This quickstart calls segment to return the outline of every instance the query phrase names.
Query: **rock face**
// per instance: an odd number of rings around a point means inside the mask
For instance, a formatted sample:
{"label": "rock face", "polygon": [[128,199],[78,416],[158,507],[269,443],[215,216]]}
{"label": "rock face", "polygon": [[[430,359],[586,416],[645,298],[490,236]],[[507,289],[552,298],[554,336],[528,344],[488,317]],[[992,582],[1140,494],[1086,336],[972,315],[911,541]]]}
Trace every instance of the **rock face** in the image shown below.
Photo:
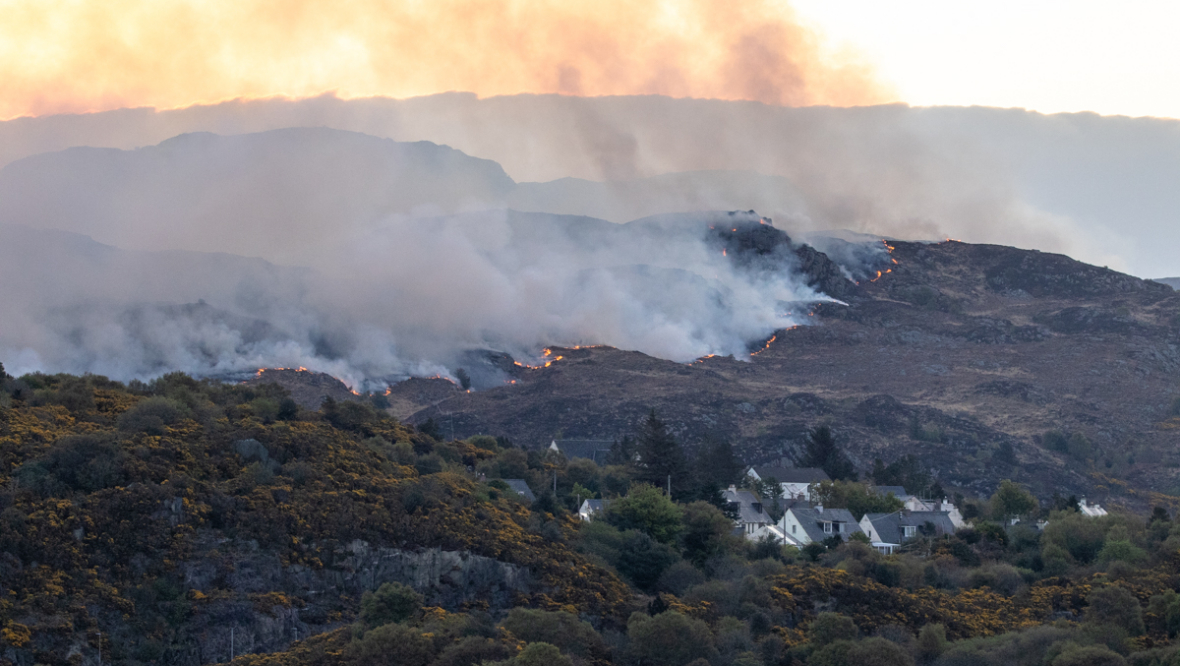
{"label": "rock face", "polygon": [[202,555],[179,565],[188,596],[206,600],[188,621],[191,631],[188,649],[168,662],[194,665],[227,660],[230,653],[231,627],[235,655],[278,651],[298,640],[352,620],[347,611],[362,594],[388,582],[400,582],[424,594],[427,604],[453,610],[463,608],[507,608],[516,594],[526,593],[535,585],[527,569],[464,552],[426,549],[412,551],[372,546],[359,540],[331,551],[323,565],[284,564],[277,553],[260,550],[255,543],[205,543]]}

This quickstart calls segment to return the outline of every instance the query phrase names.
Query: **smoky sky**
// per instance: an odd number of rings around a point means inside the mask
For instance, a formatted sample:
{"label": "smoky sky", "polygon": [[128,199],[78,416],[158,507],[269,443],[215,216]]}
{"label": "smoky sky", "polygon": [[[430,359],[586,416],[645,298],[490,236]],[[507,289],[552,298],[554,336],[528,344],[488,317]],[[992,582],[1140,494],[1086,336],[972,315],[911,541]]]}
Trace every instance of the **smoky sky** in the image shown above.
{"label": "smoky sky", "polygon": [[[21,119],[0,123],[0,163],[73,146],[141,147],[194,131],[235,134],[290,127],[330,127],[405,141],[431,141],[498,163],[517,184],[570,178],[590,181],[606,192],[588,194],[574,182],[568,199],[512,202],[529,210],[596,215],[621,223],[669,206],[755,209],[778,220],[791,215],[796,229],[847,229],[874,235],[921,239],[953,238],[1051,251],[1147,277],[1180,274],[1174,248],[1180,241],[1174,210],[1180,209],[1180,191],[1171,185],[1180,177],[1180,122],[1166,119],[1103,117],[1088,113],[1051,115],[992,108],[826,107],[788,108],[757,103],[665,98],[656,96],[586,98],[551,95],[523,95],[482,99],[470,94],[454,93],[402,100],[381,98],[341,100],[329,95],[310,99],[241,101],[169,111],[130,109],[92,114]],[[715,181],[684,198],[666,188],[652,196],[642,179],[708,171],[747,172],[751,178]]]}

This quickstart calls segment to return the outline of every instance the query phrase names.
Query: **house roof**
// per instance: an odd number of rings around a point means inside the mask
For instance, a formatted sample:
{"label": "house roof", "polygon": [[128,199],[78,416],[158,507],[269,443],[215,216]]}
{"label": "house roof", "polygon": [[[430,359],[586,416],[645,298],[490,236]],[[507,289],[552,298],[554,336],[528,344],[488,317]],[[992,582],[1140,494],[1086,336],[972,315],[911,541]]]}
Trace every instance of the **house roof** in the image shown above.
{"label": "house roof", "polygon": [[881,543],[901,544],[905,540],[903,534],[903,527],[908,526],[916,527],[920,533],[932,528],[934,535],[952,534],[956,531],[953,523],[946,512],[902,511],[884,514],[880,513],[872,513],[865,516],[871,523],[879,538]]}
{"label": "house roof", "polygon": [[591,460],[597,463],[604,463],[609,453],[613,442],[608,440],[559,440],[555,442],[557,449],[569,459],[582,458]]}
{"label": "house roof", "polygon": [[535,501],[536,497],[527,484],[525,480],[521,479],[502,479],[509,487],[530,502]]}
{"label": "house roof", "polygon": [[597,513],[603,511],[609,505],[609,500],[595,499],[584,500],[579,510],[580,513]]}
{"label": "house roof", "polygon": [[872,490],[879,495],[885,496],[892,494],[899,499],[903,499],[910,496],[908,494],[903,486],[872,486]]}
{"label": "house roof", "polygon": [[[812,541],[821,541],[836,534],[846,541],[851,534],[862,531],[850,511],[846,509],[824,508],[802,505],[789,507],[788,511],[794,515]],[[848,525],[844,532],[836,532],[828,533],[823,530],[823,522],[844,523]]]}
{"label": "house roof", "polygon": [[728,502],[738,504],[738,520],[743,523],[773,523],[772,519],[767,513],[758,497],[752,491],[732,488],[722,491],[723,498]]}
{"label": "house roof", "polygon": [[830,480],[829,476],[820,468],[797,468],[777,466],[755,466],[750,469],[759,479],[764,481],[769,478],[774,478],[780,483],[810,483]]}

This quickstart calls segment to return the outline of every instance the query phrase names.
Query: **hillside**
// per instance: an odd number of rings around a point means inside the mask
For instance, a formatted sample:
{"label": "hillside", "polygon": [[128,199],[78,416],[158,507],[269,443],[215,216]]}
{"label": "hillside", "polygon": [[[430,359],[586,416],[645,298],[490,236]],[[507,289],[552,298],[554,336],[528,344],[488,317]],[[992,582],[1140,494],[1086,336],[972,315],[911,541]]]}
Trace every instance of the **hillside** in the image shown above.
{"label": "hillside", "polygon": [[[1041,506],[1016,483],[961,503],[976,522],[952,534],[925,523],[889,556],[869,547],[866,535],[846,531],[796,547],[744,539],[715,491],[739,480],[743,470],[724,443],[686,455],[654,416],[642,423],[626,464],[604,465],[514,447],[502,438],[450,439],[428,425],[415,431],[360,402],[325,401],[320,411],[302,410],[278,384],[227,385],[171,373],[149,384],[64,375],[8,377],[0,366],[0,664],[192,666],[231,661],[239,666],[715,666],[1038,664],[1169,664],[1180,655],[1177,634],[1180,531],[1166,509],[1087,518],[1067,501]],[[827,506],[887,517],[901,502],[849,481],[815,487]],[[589,523],[574,516],[580,500],[595,495],[613,501]],[[648,481],[664,478],[664,465],[681,466],[670,498]],[[532,503],[519,497],[503,479],[522,480],[538,496]],[[766,509],[779,514],[792,506],[764,496]],[[276,377],[307,377],[309,373],[282,370]]]}
{"label": "hillside", "polygon": [[[948,485],[988,494],[1001,477],[1025,481],[1040,496],[1077,494],[1139,507],[1157,493],[1178,495],[1175,405],[1180,383],[1180,296],[1167,287],[1054,255],[1005,247],[948,242],[933,244],[892,242],[893,271],[854,287],[846,305],[824,304],[813,312],[813,324],[778,333],[762,352],[748,358],[706,358],[689,365],[610,348],[554,349],[550,358],[561,358],[544,369],[517,369],[514,384],[469,394],[456,390],[447,398],[431,395],[411,421],[446,418],[457,434],[500,433],[526,446],[540,446],[555,438],[612,440],[628,433],[650,408],[656,409],[681,439],[689,444],[719,437],[733,442],[747,461],[770,461],[796,454],[807,427],[830,422],[862,470],[878,457],[890,460],[906,454],[920,455]],[[1070,448],[1049,432],[1083,436]]]}
{"label": "hillside", "polygon": [[232,626],[237,653],[269,652],[354,620],[361,595],[386,582],[412,583],[429,605],[449,610],[574,606],[595,616],[615,614],[631,595],[615,574],[575,553],[562,535],[575,526],[570,518],[539,519],[518,501],[474,481],[464,468],[499,454],[493,439],[488,450],[463,441],[444,444],[355,403],[326,406],[322,412],[302,412],[277,384],[247,387],[198,382],[179,373],[128,387],[97,377],[30,375],[15,381],[0,374],[0,507],[0,621],[4,634],[3,663],[69,663],[80,648],[103,641],[108,663],[202,664],[226,659]]}

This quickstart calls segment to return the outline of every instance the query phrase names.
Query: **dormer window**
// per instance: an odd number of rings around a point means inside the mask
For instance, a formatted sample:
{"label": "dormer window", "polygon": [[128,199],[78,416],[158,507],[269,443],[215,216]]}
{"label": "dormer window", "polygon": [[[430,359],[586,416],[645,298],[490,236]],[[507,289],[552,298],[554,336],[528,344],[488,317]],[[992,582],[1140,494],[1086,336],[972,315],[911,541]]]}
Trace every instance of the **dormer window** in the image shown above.
{"label": "dormer window", "polygon": [[903,526],[903,533],[904,537],[909,538],[915,536],[916,532],[916,526],[912,526],[906,525],[908,526]]}
{"label": "dormer window", "polygon": [[833,524],[830,522],[823,522],[824,529],[825,534],[831,534],[833,531]]}

